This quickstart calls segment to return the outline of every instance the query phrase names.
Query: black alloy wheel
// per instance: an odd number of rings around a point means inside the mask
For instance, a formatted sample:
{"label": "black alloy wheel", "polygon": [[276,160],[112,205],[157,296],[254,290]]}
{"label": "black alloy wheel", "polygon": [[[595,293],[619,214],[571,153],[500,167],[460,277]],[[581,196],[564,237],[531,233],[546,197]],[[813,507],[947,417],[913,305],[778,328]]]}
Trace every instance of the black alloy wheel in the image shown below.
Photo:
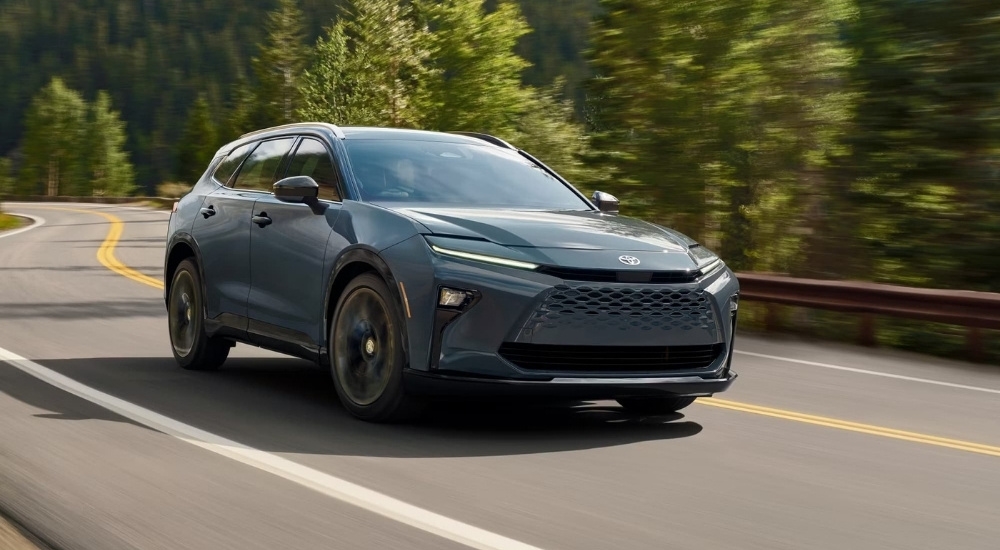
{"label": "black alloy wheel", "polygon": [[204,330],[204,311],[199,274],[196,264],[190,259],[183,260],[173,274],[168,301],[168,313],[169,333],[174,357],[181,367],[191,370],[213,370],[219,368],[227,358],[232,344],[225,340],[209,337]]}
{"label": "black alloy wheel", "polygon": [[374,273],[364,273],[350,282],[338,301],[330,333],[331,365],[335,387],[341,402],[351,414],[364,420],[376,422],[394,422],[408,419],[418,410],[418,404],[406,394],[403,387],[402,376],[406,361],[403,333],[405,328],[400,310],[384,281]]}

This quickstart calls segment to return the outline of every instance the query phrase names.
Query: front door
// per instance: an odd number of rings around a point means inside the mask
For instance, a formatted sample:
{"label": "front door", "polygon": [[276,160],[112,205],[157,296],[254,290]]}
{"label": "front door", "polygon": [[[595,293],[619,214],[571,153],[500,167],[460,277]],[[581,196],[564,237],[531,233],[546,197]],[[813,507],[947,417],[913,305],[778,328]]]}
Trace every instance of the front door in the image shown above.
{"label": "front door", "polygon": [[341,210],[341,178],[327,146],[318,138],[304,137],[291,158],[283,177],[304,175],[312,177],[320,186],[319,200],[315,205],[284,203],[272,195],[262,196],[254,205],[254,215],[267,222],[252,226],[250,243],[251,263],[251,287],[249,299],[249,333],[259,344],[302,356],[314,357],[323,341],[325,300],[324,256],[335,221]]}

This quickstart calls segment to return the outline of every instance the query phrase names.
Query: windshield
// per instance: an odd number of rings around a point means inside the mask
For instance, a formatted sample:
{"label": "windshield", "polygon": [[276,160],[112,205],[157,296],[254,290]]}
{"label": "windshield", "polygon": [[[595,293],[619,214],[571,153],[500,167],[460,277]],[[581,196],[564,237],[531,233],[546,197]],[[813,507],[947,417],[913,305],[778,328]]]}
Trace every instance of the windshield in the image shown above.
{"label": "windshield", "polygon": [[589,206],[571,189],[532,162],[514,152],[487,145],[410,140],[347,139],[345,143],[353,170],[359,183],[362,201],[378,203],[399,203],[448,206],[572,210],[588,210]]}

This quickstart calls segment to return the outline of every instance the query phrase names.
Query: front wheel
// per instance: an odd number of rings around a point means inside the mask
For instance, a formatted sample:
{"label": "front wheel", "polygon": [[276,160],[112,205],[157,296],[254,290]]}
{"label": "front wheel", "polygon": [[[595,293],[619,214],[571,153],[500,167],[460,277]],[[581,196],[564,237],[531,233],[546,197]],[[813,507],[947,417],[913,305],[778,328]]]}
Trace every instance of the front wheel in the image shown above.
{"label": "front wheel", "polygon": [[690,405],[695,401],[695,397],[659,397],[655,398],[623,398],[617,399],[618,403],[628,412],[637,414],[650,416],[663,415],[674,413]]}
{"label": "front wheel", "polygon": [[173,274],[168,301],[168,310],[169,332],[174,357],[181,367],[191,370],[216,370],[227,360],[231,345],[228,341],[209,337],[204,330],[203,300],[198,269],[192,260],[188,259],[181,262]]}
{"label": "front wheel", "polygon": [[418,405],[412,397],[406,395],[402,377],[406,359],[403,334],[404,328],[402,315],[383,280],[373,273],[364,273],[350,282],[338,301],[331,327],[330,342],[332,371],[335,387],[342,404],[353,415],[363,420],[375,422],[396,422],[408,419],[416,413]]}

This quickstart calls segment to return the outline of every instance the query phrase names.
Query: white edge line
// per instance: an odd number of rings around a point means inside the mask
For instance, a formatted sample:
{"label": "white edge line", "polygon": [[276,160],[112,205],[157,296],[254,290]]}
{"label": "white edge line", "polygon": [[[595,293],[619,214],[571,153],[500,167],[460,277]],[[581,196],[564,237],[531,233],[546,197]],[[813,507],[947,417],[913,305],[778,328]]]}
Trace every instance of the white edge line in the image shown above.
{"label": "white edge line", "polygon": [[4,238],[19,234],[44,225],[46,222],[45,218],[19,213],[9,212],[10,215],[32,219],[33,223],[27,227],[22,228],[15,230],[7,231],[0,233],[0,238]]}
{"label": "white edge line", "polygon": [[767,359],[795,363],[822,368],[869,375],[921,383],[993,394],[1000,394],[1000,389],[989,388],[953,383],[936,380],[908,376],[868,370],[810,361],[750,352],[737,350],[733,353]]}
{"label": "white edge line", "polygon": [[437,536],[480,550],[541,550],[536,547],[469,525],[401,501],[386,495],[289,460],[268,452],[247,446],[186,424],[92,388],[0,347],[0,359],[26,373],[67,392],[148,427],[214,453],[277,476],[325,495]]}

